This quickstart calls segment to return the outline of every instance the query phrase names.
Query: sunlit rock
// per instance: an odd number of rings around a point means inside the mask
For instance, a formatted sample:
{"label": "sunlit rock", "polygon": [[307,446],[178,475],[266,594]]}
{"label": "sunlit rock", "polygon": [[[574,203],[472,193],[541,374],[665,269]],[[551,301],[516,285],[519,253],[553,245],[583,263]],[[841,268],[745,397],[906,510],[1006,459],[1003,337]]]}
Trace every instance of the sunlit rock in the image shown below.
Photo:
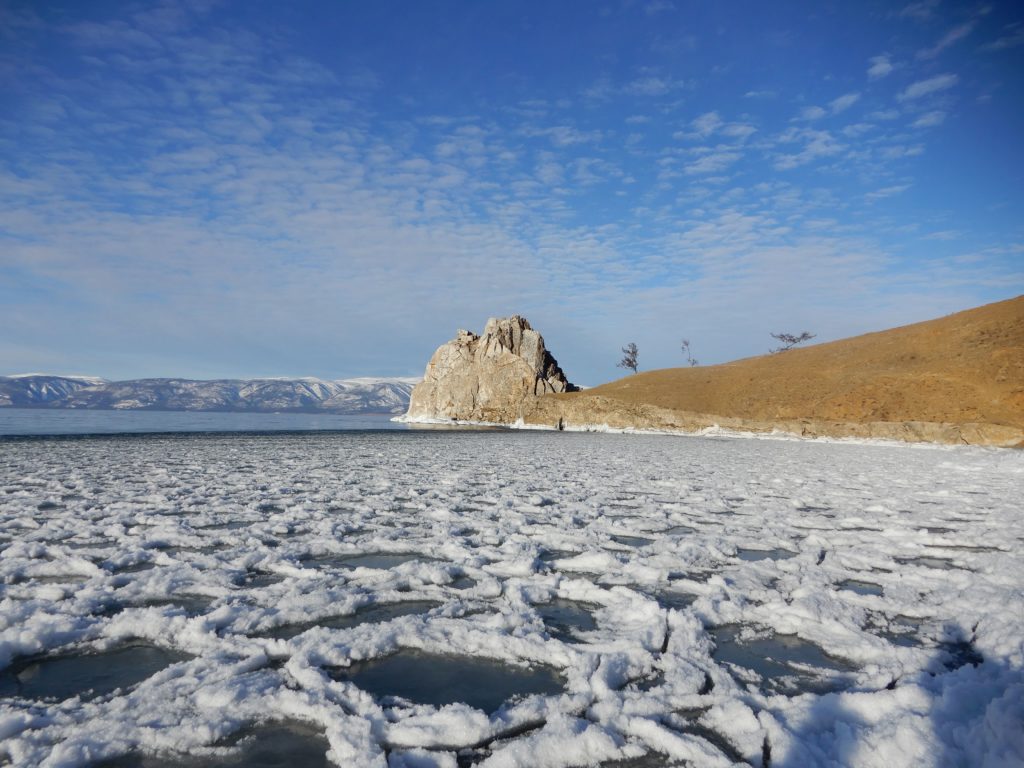
{"label": "sunlit rock", "polygon": [[438,348],[428,364],[422,382],[414,387],[406,420],[421,421],[444,419],[481,422],[512,423],[522,416],[523,402],[544,394],[575,391],[576,387],[569,383],[554,357],[546,350],[543,338],[524,318],[516,315],[508,318],[490,318],[482,335],[459,329],[456,338]]}

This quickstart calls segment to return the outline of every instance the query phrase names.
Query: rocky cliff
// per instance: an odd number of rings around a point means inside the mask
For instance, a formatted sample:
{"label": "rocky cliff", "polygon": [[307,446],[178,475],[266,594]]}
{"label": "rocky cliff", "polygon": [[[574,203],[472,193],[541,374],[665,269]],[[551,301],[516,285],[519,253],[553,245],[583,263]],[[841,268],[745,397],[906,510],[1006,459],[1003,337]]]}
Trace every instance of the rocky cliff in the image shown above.
{"label": "rocky cliff", "polygon": [[427,365],[423,381],[414,388],[405,420],[416,422],[443,419],[509,424],[521,417],[524,403],[545,394],[577,391],[569,382],[553,357],[546,349],[543,338],[523,317],[515,316],[489,319],[481,335],[460,329],[455,338],[438,348]]}

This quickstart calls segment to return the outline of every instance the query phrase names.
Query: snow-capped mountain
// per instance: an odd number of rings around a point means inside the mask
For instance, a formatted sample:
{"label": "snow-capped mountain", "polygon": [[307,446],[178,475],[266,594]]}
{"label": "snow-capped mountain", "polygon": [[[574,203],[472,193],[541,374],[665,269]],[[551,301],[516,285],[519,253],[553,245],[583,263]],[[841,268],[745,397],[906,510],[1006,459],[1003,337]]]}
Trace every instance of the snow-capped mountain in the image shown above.
{"label": "snow-capped mountain", "polygon": [[54,375],[31,373],[4,377],[0,377],[0,406],[32,407],[57,403],[67,398],[80,389],[106,384],[105,380],[94,377]]}
{"label": "snow-capped mountain", "polygon": [[87,377],[51,376],[42,374],[0,377],[0,406],[93,409],[126,409],[216,411],[315,411],[347,414],[360,413],[400,413],[406,410],[412,388],[419,380],[414,378],[360,378],[330,381],[313,378],[288,379],[216,380],[197,380],[166,378],[113,381]]}

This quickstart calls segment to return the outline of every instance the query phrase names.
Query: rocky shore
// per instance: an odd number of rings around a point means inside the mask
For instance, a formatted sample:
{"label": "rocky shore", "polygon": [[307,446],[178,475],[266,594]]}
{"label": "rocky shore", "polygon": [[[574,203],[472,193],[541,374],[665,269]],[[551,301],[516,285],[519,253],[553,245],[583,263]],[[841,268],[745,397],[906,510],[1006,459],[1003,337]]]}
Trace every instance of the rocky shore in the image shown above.
{"label": "rocky shore", "polygon": [[597,395],[569,399],[539,398],[524,401],[521,416],[521,425],[526,427],[579,430],[664,431],[686,433],[697,433],[714,430],[742,433],[784,433],[807,438],[848,438],[894,440],[903,442],[1024,447],[1024,430],[1010,426],[979,423],[950,423],[919,421],[875,421],[853,422],[798,419],[757,420],[674,410],[647,404],[636,404]]}
{"label": "rocky shore", "polygon": [[785,433],[803,437],[861,438],[949,444],[1024,447],[1024,296],[932,321],[802,349],[705,368],[666,369],[633,376],[580,392],[567,379],[539,333],[521,316],[489,319],[482,335],[460,330],[455,339],[441,346],[429,361],[423,381],[412,392],[409,410],[403,420],[413,423],[481,423],[530,428],[698,433],[716,429],[742,433]]}

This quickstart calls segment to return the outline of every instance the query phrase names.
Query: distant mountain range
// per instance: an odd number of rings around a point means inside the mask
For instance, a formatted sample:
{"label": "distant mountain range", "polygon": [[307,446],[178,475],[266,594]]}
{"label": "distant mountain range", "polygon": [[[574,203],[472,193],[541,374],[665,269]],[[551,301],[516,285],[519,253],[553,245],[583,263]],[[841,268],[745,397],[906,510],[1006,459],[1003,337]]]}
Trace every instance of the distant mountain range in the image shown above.
{"label": "distant mountain range", "polygon": [[110,381],[93,377],[38,374],[0,376],[0,407],[191,411],[296,412],[321,412],[341,414],[372,413],[403,413],[407,408],[411,391],[418,378],[359,378],[329,381],[313,378],[240,380],[236,379],[198,380],[162,378]]}

